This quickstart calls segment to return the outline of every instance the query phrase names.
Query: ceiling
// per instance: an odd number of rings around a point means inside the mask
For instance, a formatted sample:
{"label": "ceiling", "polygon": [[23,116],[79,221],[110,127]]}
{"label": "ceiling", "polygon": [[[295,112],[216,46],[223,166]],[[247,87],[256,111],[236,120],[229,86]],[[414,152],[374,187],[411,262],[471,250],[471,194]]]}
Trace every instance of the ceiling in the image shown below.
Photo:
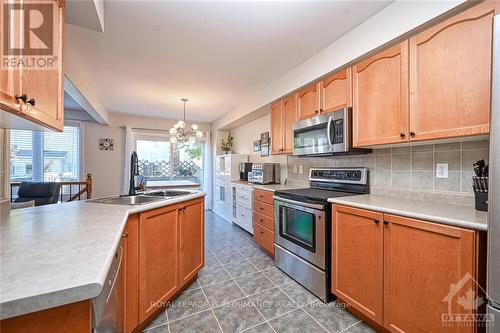
{"label": "ceiling", "polygon": [[65,91],[64,92],[64,109],[66,110],[85,111],[83,107],[78,103]]}
{"label": "ceiling", "polygon": [[182,97],[190,98],[187,108],[187,120],[210,123],[233,109],[253,93],[262,89],[388,5],[391,1],[311,1],[285,2],[257,1],[253,2],[131,1],[107,0],[105,4],[104,34],[68,24],[66,28],[66,47],[71,49],[102,102],[109,111],[165,118],[178,118],[182,116]]}

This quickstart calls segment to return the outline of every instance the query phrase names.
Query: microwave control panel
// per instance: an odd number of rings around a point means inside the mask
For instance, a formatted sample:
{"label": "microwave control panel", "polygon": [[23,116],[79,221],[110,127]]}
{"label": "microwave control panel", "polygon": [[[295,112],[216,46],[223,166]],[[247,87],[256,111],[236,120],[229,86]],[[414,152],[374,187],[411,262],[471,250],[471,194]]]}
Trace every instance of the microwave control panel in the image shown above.
{"label": "microwave control panel", "polygon": [[343,143],[344,141],[344,119],[342,118],[333,121],[333,125],[334,129],[333,134],[334,132],[333,142],[334,144]]}

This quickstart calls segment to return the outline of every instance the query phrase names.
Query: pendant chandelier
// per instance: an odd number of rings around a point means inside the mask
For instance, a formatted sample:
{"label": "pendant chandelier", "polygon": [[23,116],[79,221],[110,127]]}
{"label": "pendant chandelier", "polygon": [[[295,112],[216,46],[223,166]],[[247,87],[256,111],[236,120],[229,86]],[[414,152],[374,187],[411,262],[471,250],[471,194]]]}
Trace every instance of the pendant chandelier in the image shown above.
{"label": "pendant chandelier", "polygon": [[188,128],[186,128],[186,103],[189,99],[183,98],[181,100],[184,105],[184,113],[183,120],[179,120],[173,127],[169,129],[170,138],[170,142],[174,144],[177,143],[192,146],[196,143],[197,138],[203,138],[203,132],[199,128],[197,124],[193,124]]}

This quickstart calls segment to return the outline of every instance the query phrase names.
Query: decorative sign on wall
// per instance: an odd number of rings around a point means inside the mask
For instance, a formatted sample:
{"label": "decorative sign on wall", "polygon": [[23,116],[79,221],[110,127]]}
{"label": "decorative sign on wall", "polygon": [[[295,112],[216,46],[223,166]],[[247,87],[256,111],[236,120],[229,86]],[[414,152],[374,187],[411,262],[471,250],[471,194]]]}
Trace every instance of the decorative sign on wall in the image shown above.
{"label": "decorative sign on wall", "polygon": [[261,152],[260,156],[263,157],[268,157],[269,155],[269,144],[265,144],[267,145],[261,145]]}
{"label": "decorative sign on wall", "polygon": [[113,139],[101,138],[99,140],[99,149],[102,150],[114,150],[114,146]]}
{"label": "decorative sign on wall", "polygon": [[253,151],[256,152],[260,151],[261,149],[261,141],[259,140],[255,140],[253,143]]}
{"label": "decorative sign on wall", "polygon": [[265,133],[261,133],[261,145],[271,144],[270,143],[270,141],[269,132],[263,132]]}

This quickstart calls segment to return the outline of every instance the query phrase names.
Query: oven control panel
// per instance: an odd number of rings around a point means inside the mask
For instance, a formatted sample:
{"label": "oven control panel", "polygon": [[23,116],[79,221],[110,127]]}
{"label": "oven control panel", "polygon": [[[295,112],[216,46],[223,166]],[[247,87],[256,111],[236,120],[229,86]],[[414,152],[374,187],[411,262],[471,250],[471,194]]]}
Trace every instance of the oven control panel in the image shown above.
{"label": "oven control panel", "polygon": [[351,183],[358,184],[366,184],[367,176],[367,168],[310,168],[310,181],[321,182]]}

